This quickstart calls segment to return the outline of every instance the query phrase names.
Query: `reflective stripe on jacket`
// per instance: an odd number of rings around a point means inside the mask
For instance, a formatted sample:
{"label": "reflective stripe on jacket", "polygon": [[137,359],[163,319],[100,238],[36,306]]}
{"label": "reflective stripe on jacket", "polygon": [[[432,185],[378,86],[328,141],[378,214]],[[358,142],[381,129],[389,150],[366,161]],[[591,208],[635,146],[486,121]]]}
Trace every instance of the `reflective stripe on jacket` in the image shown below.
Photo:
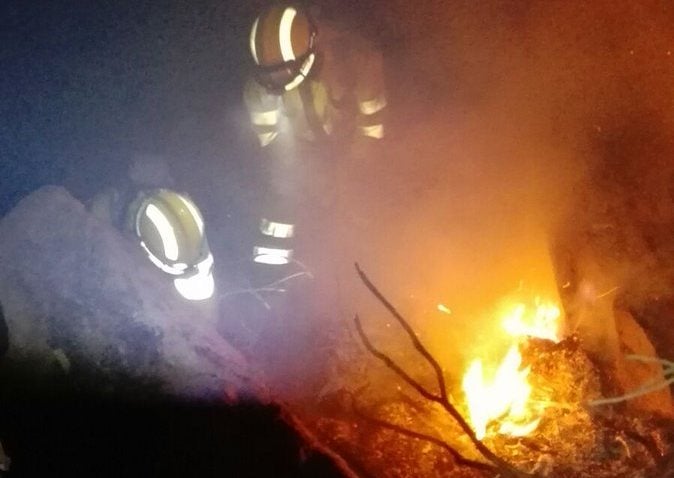
{"label": "reflective stripe on jacket", "polygon": [[381,53],[359,36],[321,27],[320,63],[317,71],[297,87],[280,95],[272,94],[251,78],[245,85],[244,98],[250,117],[251,124],[261,146],[266,146],[273,142],[279,134],[291,134],[306,141],[318,141],[326,136],[337,137],[350,137],[356,134],[376,139],[384,137],[384,113],[387,104],[383,78],[383,63]]}

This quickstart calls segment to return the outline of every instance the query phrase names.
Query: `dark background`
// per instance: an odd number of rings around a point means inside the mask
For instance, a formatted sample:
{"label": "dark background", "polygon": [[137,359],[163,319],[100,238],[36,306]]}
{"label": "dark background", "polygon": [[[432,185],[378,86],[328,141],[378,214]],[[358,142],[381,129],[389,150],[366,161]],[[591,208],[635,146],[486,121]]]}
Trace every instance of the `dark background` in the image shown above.
{"label": "dark background", "polygon": [[125,171],[129,158],[136,153],[164,154],[171,163],[191,162],[190,167],[197,168],[208,159],[199,156],[203,143],[218,143],[221,158],[232,159],[228,146],[240,139],[227,120],[228,113],[239,107],[241,85],[247,58],[246,44],[247,28],[255,6],[247,2],[33,2],[9,1],[0,6],[0,58],[2,73],[0,80],[2,183],[2,212],[6,212],[19,198],[40,185],[48,183],[65,183],[73,194],[82,197],[90,196]]}

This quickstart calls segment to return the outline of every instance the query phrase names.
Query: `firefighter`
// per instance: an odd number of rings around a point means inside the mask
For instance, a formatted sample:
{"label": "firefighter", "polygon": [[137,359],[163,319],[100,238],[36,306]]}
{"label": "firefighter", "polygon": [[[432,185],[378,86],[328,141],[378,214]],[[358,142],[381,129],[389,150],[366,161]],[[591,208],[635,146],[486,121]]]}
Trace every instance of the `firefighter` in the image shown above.
{"label": "firefighter", "polygon": [[250,31],[250,51],[255,72],[245,85],[244,99],[259,145],[262,149],[268,194],[263,201],[256,243],[252,251],[254,263],[276,268],[294,262],[294,239],[300,231],[298,227],[298,216],[309,208],[319,207],[333,191],[336,163],[350,156],[353,148],[367,148],[369,143],[377,143],[385,136],[383,117],[387,103],[384,90],[382,58],[380,52],[364,38],[323,22],[317,22],[307,10],[295,4],[275,4],[265,9],[255,20]]}
{"label": "firefighter", "polygon": [[157,186],[158,183],[173,184],[163,161],[139,156],[130,167],[129,178],[116,188],[111,188],[96,195],[90,203],[90,209],[93,214],[132,236],[152,263],[171,278],[176,289],[184,299],[199,301],[210,298],[214,292],[213,264],[214,260],[208,244],[202,214],[189,196],[171,189]]}
{"label": "firefighter", "polygon": [[133,232],[152,263],[166,273],[172,276],[175,288],[185,298],[191,300],[202,300],[210,298],[214,293],[213,265],[214,261],[205,233],[203,219],[199,210],[189,196],[166,188],[140,192],[129,208],[128,227]]}

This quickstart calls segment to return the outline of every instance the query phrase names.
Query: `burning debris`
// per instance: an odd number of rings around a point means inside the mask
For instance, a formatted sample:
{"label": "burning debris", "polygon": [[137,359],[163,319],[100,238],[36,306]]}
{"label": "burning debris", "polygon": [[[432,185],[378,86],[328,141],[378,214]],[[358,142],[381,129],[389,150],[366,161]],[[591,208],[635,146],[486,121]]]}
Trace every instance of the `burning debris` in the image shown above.
{"label": "burning debris", "polygon": [[611,375],[590,359],[576,336],[562,337],[563,325],[559,308],[551,302],[536,299],[530,304],[511,304],[501,323],[512,343],[500,362],[491,363],[484,358],[476,358],[468,366],[462,380],[444,376],[442,367],[423,345],[408,323],[376,288],[362,271],[357,269],[364,283],[401,325],[416,349],[433,369],[438,391],[427,385],[432,379],[422,374],[410,372],[373,344],[363,330],[360,319],[356,316],[356,325],[366,349],[418,393],[412,397],[400,388],[385,397],[378,391],[365,388],[342,395],[344,411],[316,419],[314,425],[321,437],[343,456],[363,469],[384,477],[428,476],[473,477],[491,476],[518,477],[526,476],[576,478],[630,477],[659,478],[672,472],[668,459],[672,437],[666,433],[672,422],[652,414],[636,413],[621,405],[598,401],[614,390],[610,387]]}
{"label": "burning debris", "polygon": [[534,401],[531,396],[532,388],[528,381],[531,367],[522,367],[521,347],[529,337],[559,342],[560,318],[560,309],[555,305],[536,297],[532,307],[520,302],[514,304],[506,310],[502,323],[503,328],[511,339],[512,343],[502,361],[491,370],[491,379],[487,381],[482,358],[473,360],[463,378],[462,387],[465,395],[471,423],[478,439],[486,437],[488,425],[496,420],[500,423],[497,433],[516,437],[528,435],[535,430],[546,407],[547,397],[542,397]]}

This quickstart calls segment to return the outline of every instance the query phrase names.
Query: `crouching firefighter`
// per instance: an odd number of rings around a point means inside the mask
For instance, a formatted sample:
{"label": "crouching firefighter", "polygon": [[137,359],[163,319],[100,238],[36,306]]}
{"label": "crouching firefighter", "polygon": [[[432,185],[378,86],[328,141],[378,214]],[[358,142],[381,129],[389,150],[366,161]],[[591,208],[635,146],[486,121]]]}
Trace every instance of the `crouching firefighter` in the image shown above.
{"label": "crouching firefighter", "polygon": [[124,194],[117,190],[105,192],[97,197],[92,204],[92,212],[99,217],[103,217],[120,229],[132,235],[152,263],[171,278],[178,293],[186,299],[196,301],[204,300],[210,298],[214,292],[213,264],[214,260],[206,237],[203,218],[198,208],[188,195],[164,188],[153,188]]}
{"label": "crouching firefighter", "polygon": [[[245,86],[244,99],[254,131],[262,149],[267,194],[262,200],[257,236],[252,252],[254,262],[269,269],[280,269],[295,261],[294,239],[305,233],[301,220],[310,208],[315,217],[317,210],[330,205],[329,195],[335,195],[337,163],[349,158],[354,148],[368,148],[384,137],[383,117],[387,103],[384,90],[382,57],[380,52],[364,38],[328,23],[316,21],[308,11],[295,4],[276,4],[266,9],[255,19],[250,32],[250,52],[252,56],[254,73]],[[315,229],[330,235],[329,225],[312,225],[305,229]],[[312,237],[313,242],[320,242],[322,238]]]}

